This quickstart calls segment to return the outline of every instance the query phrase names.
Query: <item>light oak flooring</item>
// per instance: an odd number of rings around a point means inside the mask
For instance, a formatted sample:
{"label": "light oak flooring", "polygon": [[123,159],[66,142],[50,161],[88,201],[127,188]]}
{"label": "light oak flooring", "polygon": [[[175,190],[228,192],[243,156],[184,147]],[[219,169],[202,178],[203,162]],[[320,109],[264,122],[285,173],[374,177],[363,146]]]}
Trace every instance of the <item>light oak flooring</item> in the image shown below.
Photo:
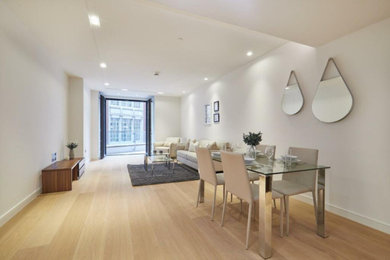
{"label": "light oak flooring", "polygon": [[[246,215],[241,215],[239,201],[235,200],[228,206],[225,226],[221,229],[220,224],[222,208],[222,189],[218,190],[217,204],[215,222],[210,221],[212,187],[206,184],[205,202],[195,209],[195,201],[198,185],[197,181],[147,186],[132,188],[126,167],[127,163],[142,163],[142,156],[126,156],[124,157],[109,157],[103,160],[90,163],[86,172],[80,180],[73,182],[73,191],[41,195],[27,206],[11,220],[0,229],[0,259],[167,259],[262,259],[257,253],[257,219],[252,225],[249,250],[245,250]],[[279,238],[278,209],[273,212],[273,259],[390,259],[390,236],[330,213],[326,214],[329,236],[326,240],[316,235],[313,209],[310,205],[291,199],[290,236]]]}

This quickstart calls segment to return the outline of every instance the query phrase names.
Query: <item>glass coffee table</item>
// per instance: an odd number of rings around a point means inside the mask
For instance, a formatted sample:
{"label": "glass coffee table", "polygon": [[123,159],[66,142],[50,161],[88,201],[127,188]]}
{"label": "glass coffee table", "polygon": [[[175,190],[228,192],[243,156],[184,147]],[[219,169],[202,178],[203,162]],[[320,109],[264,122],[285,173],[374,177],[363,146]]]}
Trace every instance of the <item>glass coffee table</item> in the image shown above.
{"label": "glass coffee table", "polygon": [[164,166],[168,169],[172,171],[172,173],[174,173],[175,163],[174,159],[170,158],[169,154],[157,154],[149,155],[145,154],[144,159],[144,167],[145,171],[149,171],[149,166],[150,164],[150,169],[153,176],[155,166],[160,165]]}

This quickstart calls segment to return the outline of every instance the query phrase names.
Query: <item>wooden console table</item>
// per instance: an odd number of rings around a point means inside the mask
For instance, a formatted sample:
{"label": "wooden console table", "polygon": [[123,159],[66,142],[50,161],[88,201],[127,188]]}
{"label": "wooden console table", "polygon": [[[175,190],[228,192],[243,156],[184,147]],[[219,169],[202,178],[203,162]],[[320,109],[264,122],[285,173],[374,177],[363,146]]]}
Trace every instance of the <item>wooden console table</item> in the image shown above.
{"label": "wooden console table", "polygon": [[42,170],[42,193],[56,192],[61,191],[67,191],[72,190],[72,181],[77,180],[81,177],[85,170],[85,158],[76,158],[71,160],[65,160],[59,161],[54,163]]}

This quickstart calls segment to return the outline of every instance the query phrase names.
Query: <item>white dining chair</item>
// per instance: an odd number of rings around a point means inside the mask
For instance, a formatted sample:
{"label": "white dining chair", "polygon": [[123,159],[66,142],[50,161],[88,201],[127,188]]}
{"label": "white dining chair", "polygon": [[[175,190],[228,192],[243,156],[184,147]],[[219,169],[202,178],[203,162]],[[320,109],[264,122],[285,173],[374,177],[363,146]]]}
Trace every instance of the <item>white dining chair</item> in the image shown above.
{"label": "white dining chair", "polygon": [[[274,180],[272,184],[273,190],[283,194],[285,203],[286,221],[286,235],[289,235],[289,197],[295,195],[310,192],[312,193],[314,208],[315,217],[317,222],[316,207],[316,171],[304,171],[302,172],[296,172],[284,174],[283,173],[282,180],[275,181]],[[318,161],[318,155],[319,151],[316,149],[301,148],[293,147],[289,147],[289,154],[297,156],[300,161],[310,164],[317,165]]]}
{"label": "white dining chair", "polygon": [[215,212],[216,194],[218,185],[223,185],[223,194],[225,194],[225,185],[224,174],[220,173],[216,174],[214,164],[212,160],[210,151],[206,148],[199,148],[199,146],[196,150],[197,159],[198,163],[198,171],[200,176],[198,193],[197,198],[196,207],[198,207],[199,202],[200,198],[200,194],[201,184],[202,180],[211,184],[214,186],[214,194],[212,208],[211,220],[213,221]]}
{"label": "white dining chair", "polygon": [[[225,180],[225,189],[223,209],[221,225],[222,227],[224,224],[224,219],[226,210],[227,196],[229,191],[232,194],[249,203],[246,237],[246,249],[248,249],[251,220],[252,211],[255,202],[259,200],[259,185],[250,183],[246,169],[244,159],[242,154],[233,153],[229,152],[221,152],[222,165],[224,170]],[[280,224],[280,233],[283,237],[283,213],[284,203],[282,194],[272,191],[272,197],[281,199]]]}

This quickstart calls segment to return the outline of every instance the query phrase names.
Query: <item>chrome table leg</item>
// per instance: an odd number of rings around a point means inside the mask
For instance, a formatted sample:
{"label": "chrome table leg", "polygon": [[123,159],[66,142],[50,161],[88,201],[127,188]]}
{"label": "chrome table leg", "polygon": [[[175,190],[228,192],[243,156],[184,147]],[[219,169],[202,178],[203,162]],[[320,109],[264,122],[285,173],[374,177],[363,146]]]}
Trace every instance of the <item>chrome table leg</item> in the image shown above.
{"label": "chrome table leg", "polygon": [[316,214],[317,224],[317,234],[322,237],[324,238],[328,237],[327,232],[326,234],[325,215],[325,169],[319,169],[318,171],[318,175],[317,196],[317,210]]}
{"label": "chrome table leg", "polygon": [[272,255],[272,176],[259,175],[259,243],[259,254],[264,258],[270,258]]}

